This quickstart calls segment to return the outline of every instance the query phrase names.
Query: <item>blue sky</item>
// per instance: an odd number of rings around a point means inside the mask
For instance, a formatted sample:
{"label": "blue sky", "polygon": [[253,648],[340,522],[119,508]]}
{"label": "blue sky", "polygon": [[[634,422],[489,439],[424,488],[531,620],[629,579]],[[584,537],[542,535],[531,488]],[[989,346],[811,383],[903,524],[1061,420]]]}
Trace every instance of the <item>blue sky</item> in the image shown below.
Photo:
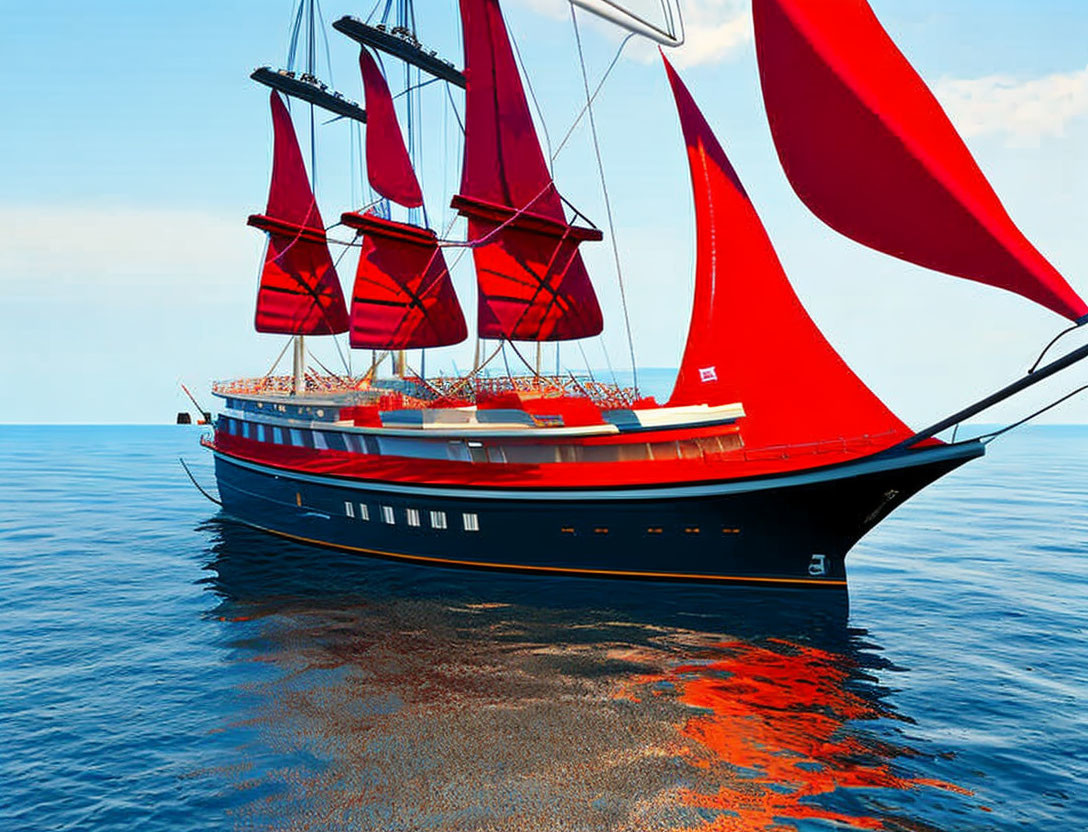
{"label": "blue sky", "polygon": [[[7,7],[0,43],[6,66],[4,121],[0,137],[0,323],[9,356],[0,369],[5,421],[152,422],[169,420],[182,405],[177,381],[205,391],[211,379],[264,373],[282,341],[251,329],[261,237],[244,219],[264,206],[270,157],[267,94],[247,77],[255,65],[284,63],[293,2],[101,2],[89,4],[41,0]],[[1018,374],[1063,322],[1013,295],[895,262],[840,238],[807,213],[780,173],[762,109],[746,4],[740,0],[681,0],[690,42],[671,54],[752,194],[798,292],[831,341],[871,386],[911,423],[929,422]],[[939,94],[1012,216],[1083,295],[1088,288],[1088,5],[1079,0],[873,0],[874,10],[913,63]],[[639,362],[643,366],[676,366],[690,307],[693,223],[686,159],[665,77],[650,48],[629,45],[603,92],[596,110]],[[507,0],[506,11],[554,142],[564,133],[584,101],[568,9],[561,0]],[[423,177],[432,220],[449,218],[448,199],[458,179],[456,136],[443,91],[436,84],[423,92]],[[601,226],[606,218],[588,134],[582,125],[554,164],[560,191]],[[594,366],[627,360],[614,271],[608,242],[584,248],[606,312],[606,336],[585,347]],[[326,219],[353,205],[346,124],[320,127],[319,197]],[[460,63],[454,0],[418,0],[421,40]],[[598,78],[619,44],[615,31],[581,16],[590,78]],[[333,32],[330,37],[335,85],[355,100],[362,99],[353,43]],[[429,353],[430,369],[469,364],[472,346]],[[366,15],[370,6],[324,0],[326,23],[346,14]],[[1083,368],[1039,393],[1038,402],[1088,380]],[[1088,400],[1056,411],[1052,420],[1088,422]],[[466,308],[474,307],[467,258],[454,275]],[[330,367],[336,352],[327,343],[315,348]],[[340,270],[346,287],[354,270],[349,256]],[[574,369],[582,364],[571,346],[563,354]],[[1031,407],[1027,402],[996,415],[1013,416]]]}

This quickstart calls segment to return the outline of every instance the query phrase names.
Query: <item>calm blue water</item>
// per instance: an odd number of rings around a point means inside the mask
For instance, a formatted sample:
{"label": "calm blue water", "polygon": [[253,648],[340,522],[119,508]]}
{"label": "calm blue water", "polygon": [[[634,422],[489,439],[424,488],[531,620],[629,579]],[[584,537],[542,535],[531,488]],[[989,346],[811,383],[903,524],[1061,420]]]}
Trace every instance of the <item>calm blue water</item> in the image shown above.
{"label": "calm blue water", "polygon": [[987,830],[1088,828],[1088,428],[1040,428],[1013,435],[897,512],[851,554],[850,608],[804,595],[467,573],[371,561],[285,544],[222,521],[185,480],[176,459],[183,454],[210,480],[209,459],[196,446],[197,428],[0,427],[0,828],[14,830],[325,830],[757,830]]}

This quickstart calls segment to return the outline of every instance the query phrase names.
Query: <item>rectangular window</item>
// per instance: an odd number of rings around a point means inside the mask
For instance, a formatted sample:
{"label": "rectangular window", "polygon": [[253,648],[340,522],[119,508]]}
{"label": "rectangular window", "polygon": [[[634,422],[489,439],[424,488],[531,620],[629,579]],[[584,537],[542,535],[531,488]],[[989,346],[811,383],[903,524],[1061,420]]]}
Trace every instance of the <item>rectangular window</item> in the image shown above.
{"label": "rectangular window", "polygon": [[289,429],[290,437],[290,444],[294,446],[302,447],[304,444],[301,430],[291,428]]}
{"label": "rectangular window", "polygon": [[257,424],[256,426],[257,432],[256,436],[257,440],[263,442],[267,441],[266,438],[266,426],[262,424]]}
{"label": "rectangular window", "polygon": [[350,518],[354,518],[354,504],[350,501],[344,501],[344,507],[346,516]]}
{"label": "rectangular window", "polygon": [[432,510],[430,513],[430,523],[432,528],[437,529],[447,529],[447,521],[445,512]]}
{"label": "rectangular window", "polygon": [[328,445],[324,434],[320,431],[312,431],[313,441],[313,447],[322,450],[328,450]]}
{"label": "rectangular window", "polygon": [[370,520],[369,510],[367,504],[361,503],[359,505],[359,516],[361,520],[366,521]]}
{"label": "rectangular window", "polygon": [[414,508],[407,508],[406,513],[407,525],[416,527],[420,526],[420,517],[419,510]]}
{"label": "rectangular window", "polygon": [[465,531],[478,532],[479,528],[478,518],[476,513],[463,513],[463,526]]}
{"label": "rectangular window", "polygon": [[247,439],[251,438],[251,423],[243,421],[242,424],[242,436]]}
{"label": "rectangular window", "polygon": [[390,525],[395,524],[395,517],[393,508],[389,506],[381,506],[381,510],[383,522]]}
{"label": "rectangular window", "polygon": [[274,427],[272,430],[272,439],[273,443],[278,444],[285,444],[284,439],[284,433],[283,428],[278,427]]}

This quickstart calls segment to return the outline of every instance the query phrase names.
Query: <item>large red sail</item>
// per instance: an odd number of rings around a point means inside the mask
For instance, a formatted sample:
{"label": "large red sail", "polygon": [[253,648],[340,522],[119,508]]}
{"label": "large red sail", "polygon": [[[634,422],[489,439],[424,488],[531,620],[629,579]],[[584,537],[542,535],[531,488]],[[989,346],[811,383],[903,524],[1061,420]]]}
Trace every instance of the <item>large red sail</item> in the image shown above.
{"label": "large red sail", "polygon": [[423,204],[422,192],[405,145],[387,83],[377,63],[364,47],[360,52],[360,68],[363,79],[367,120],[365,151],[368,177],[371,185],[379,194],[406,207],[417,207]]}
{"label": "large red sail", "polygon": [[351,304],[350,341],[352,347],[388,350],[443,346],[459,343],[467,337],[467,327],[449,275],[444,257],[433,231],[415,226],[383,219],[371,214],[346,213],[342,217],[342,222],[364,233]]}
{"label": "large red sail", "polygon": [[1088,306],[1016,227],[935,97],[885,32],[865,0],[752,0],[762,88],[772,132],[783,168],[798,195],[819,218],[841,233],[865,245],[916,264],[1016,292],[1068,318],[1081,321],[1088,313]]}
{"label": "large red sail", "polygon": [[265,214],[250,216],[247,223],[268,233],[268,245],[259,286],[255,323],[257,331],[298,335],[340,334],[348,329],[348,314],[341,288],[329,251],[323,223],[312,191],[288,111],[279,95],[274,91],[270,94],[274,133],[274,159],[271,185]]}
{"label": "large red sail", "polygon": [[478,330],[481,337],[539,341],[575,339],[598,334],[604,325],[599,305],[577,247],[582,240],[601,240],[600,231],[572,226],[566,221],[561,200],[547,168],[531,118],[498,0],[460,0],[464,37],[466,89],[465,153],[460,193],[452,203],[468,220],[468,239],[478,242],[473,251],[479,286]]}
{"label": "large red sail", "polygon": [[685,139],[693,185],[697,235],[695,296],[688,340],[670,406],[741,402],[747,415],[742,430],[747,446],[754,449],[776,446],[810,446],[828,442],[845,449],[860,440],[866,446],[888,446],[912,433],[865,385],[824,338],[797,298],[760,220],[725,153],[680,78],[665,60]]}

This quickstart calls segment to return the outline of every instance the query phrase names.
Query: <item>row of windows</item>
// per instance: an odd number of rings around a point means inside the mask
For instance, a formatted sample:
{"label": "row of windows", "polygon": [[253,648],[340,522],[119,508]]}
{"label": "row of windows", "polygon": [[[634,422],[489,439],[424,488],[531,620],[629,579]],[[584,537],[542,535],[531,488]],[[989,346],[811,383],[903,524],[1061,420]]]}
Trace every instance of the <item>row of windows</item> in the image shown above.
{"label": "row of windows", "polygon": [[[350,501],[344,501],[344,512],[347,517],[364,521],[370,521],[369,505],[363,503],[354,503]],[[447,516],[445,511],[437,510],[429,510],[428,515],[430,529],[444,530],[448,528]],[[479,522],[477,513],[464,512],[462,516],[463,530],[474,532],[479,531]],[[416,508],[405,508],[405,521],[408,526],[415,527],[421,527],[421,511]],[[393,507],[382,504],[379,508],[382,522],[389,525],[396,525],[396,513]]]}
{"label": "row of windows", "polygon": [[742,444],[737,434],[664,442],[598,445],[518,444],[486,445],[478,441],[376,436],[275,426],[220,416],[219,429],[231,435],[263,442],[322,450],[348,451],[354,453],[471,462],[538,464],[569,462],[603,462],[700,459],[740,448]]}

